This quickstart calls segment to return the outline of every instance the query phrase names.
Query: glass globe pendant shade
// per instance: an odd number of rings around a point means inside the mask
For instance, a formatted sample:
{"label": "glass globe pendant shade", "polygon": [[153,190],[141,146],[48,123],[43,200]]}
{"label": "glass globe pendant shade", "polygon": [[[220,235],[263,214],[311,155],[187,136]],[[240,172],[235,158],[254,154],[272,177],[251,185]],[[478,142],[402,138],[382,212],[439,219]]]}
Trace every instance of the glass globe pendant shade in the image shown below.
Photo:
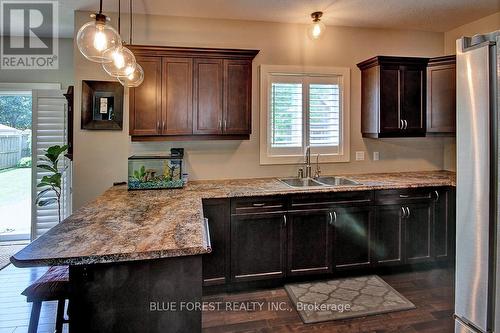
{"label": "glass globe pendant shade", "polygon": [[136,64],[136,66],[134,72],[133,72],[127,76],[122,77],[118,77],[118,81],[125,87],[138,87],[143,82],[144,78],[144,72],[142,68],[139,64]]}
{"label": "glass globe pendant shade", "polygon": [[311,39],[316,40],[320,38],[323,35],[326,28],[325,24],[320,21],[320,17],[322,16],[322,12],[316,12],[311,14],[312,19],[313,17],[313,21],[311,24],[308,29],[308,35]]}
{"label": "glass globe pendant shade", "polygon": [[102,64],[104,69],[109,75],[117,78],[122,77],[126,77],[133,73],[136,67],[136,60],[134,54],[127,48],[121,45],[114,48],[109,49],[104,52],[104,56],[113,60]]}
{"label": "glass globe pendant shade", "polygon": [[90,16],[96,19],[85,24],[79,29],[77,36],[77,40],[76,40],[78,48],[84,57],[91,61],[101,63],[110,62],[111,58],[106,57],[104,54],[108,49],[116,47],[117,45],[121,45],[121,37],[115,29],[107,23],[107,17],[102,14],[93,14]]}

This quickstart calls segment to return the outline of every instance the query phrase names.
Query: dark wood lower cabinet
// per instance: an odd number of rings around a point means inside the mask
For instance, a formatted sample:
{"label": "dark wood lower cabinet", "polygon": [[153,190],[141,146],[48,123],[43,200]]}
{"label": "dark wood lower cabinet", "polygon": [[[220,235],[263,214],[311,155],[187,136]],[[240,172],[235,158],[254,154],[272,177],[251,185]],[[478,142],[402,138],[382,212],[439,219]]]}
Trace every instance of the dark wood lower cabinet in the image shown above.
{"label": "dark wood lower cabinet", "polygon": [[436,197],[434,219],[434,258],[438,261],[446,261],[453,260],[455,252],[455,191],[452,189],[440,189],[435,191]]}
{"label": "dark wood lower cabinet", "polygon": [[334,265],[335,269],[350,269],[367,267],[371,265],[371,226],[373,218],[373,207],[350,207],[348,208],[336,208],[334,211],[334,239],[333,243],[334,247]]}
{"label": "dark wood lower cabinet", "polygon": [[262,214],[233,215],[231,219],[231,282],[237,282],[277,278],[281,278],[285,276],[285,265],[284,261],[285,257],[286,232],[286,217],[284,213],[268,213]]}
{"label": "dark wood lower cabinet", "polygon": [[415,263],[428,262],[433,260],[432,253],[432,239],[433,235],[432,231],[433,221],[433,211],[434,205],[430,202],[425,203],[411,204],[406,206],[407,215],[405,219],[405,226],[406,234],[405,245],[406,263]]}
{"label": "dark wood lower cabinet", "polygon": [[431,263],[438,261],[453,263],[455,250],[455,193],[452,187],[427,188],[357,192],[347,195],[346,192],[283,196],[265,196],[241,198],[204,200],[204,213],[209,222],[213,252],[203,256],[203,280],[205,286],[221,285],[246,286],[242,282],[265,280],[269,283],[278,282],[290,277],[334,274],[341,271]]}
{"label": "dark wood lower cabinet", "polygon": [[230,265],[229,261],[230,245],[229,241],[230,213],[230,203],[229,199],[210,199],[203,202],[204,217],[208,219],[209,228],[212,248],[212,252],[203,256],[203,284],[207,286],[224,284],[228,282]]}
{"label": "dark wood lower cabinet", "polygon": [[374,232],[375,236],[371,247],[374,259],[374,264],[377,266],[394,265],[400,265],[404,263],[403,245],[404,227],[404,208],[400,205],[386,205],[382,206],[377,206],[377,212],[376,221],[374,224]]}
{"label": "dark wood lower cabinet", "polygon": [[287,226],[288,240],[287,245],[288,251],[287,270],[287,274],[291,276],[298,275],[329,273],[332,272],[332,262],[331,258],[332,248],[333,223],[332,212],[323,210],[308,210],[304,211],[292,212],[287,215],[289,219]]}

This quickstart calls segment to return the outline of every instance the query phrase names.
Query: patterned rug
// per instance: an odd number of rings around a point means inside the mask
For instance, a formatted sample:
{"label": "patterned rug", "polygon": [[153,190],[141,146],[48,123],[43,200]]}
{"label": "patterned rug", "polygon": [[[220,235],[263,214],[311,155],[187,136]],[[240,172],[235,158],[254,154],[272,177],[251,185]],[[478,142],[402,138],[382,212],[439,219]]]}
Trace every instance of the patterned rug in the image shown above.
{"label": "patterned rug", "polygon": [[13,245],[0,245],[0,270],[7,266],[10,262],[10,257],[26,246],[26,244],[17,244]]}
{"label": "patterned rug", "polygon": [[306,283],[289,284],[284,287],[304,323],[312,323],[366,316],[411,309],[416,306],[395,290],[379,277],[375,275],[370,276]]}

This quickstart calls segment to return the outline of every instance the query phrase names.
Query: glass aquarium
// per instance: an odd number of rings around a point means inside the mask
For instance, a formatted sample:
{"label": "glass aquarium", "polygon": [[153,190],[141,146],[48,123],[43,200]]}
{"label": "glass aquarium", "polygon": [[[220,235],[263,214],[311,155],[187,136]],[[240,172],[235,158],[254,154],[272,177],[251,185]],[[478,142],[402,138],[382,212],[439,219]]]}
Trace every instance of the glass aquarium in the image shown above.
{"label": "glass aquarium", "polygon": [[183,155],[174,154],[173,155],[157,156],[131,156],[128,160],[128,189],[131,190],[158,189],[181,188],[183,187],[182,173]]}

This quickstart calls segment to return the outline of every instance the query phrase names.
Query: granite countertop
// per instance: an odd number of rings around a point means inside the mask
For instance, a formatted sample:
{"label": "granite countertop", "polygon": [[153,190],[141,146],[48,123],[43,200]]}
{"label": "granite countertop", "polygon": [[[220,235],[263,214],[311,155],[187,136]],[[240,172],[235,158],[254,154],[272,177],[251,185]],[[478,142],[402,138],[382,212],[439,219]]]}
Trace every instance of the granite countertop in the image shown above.
{"label": "granite countertop", "polygon": [[455,174],[447,171],[432,171],[428,172],[414,172],[347,175],[342,176],[360,182],[362,185],[354,185],[306,189],[291,188],[274,178],[206,181],[192,181],[183,189],[138,191],[127,191],[126,186],[114,186],[27,246],[10,259],[16,267],[89,264],[151,259],[203,254],[208,252],[205,229],[203,220],[202,199],[256,196],[311,192],[336,192],[381,189],[391,189],[436,186],[455,186]]}

